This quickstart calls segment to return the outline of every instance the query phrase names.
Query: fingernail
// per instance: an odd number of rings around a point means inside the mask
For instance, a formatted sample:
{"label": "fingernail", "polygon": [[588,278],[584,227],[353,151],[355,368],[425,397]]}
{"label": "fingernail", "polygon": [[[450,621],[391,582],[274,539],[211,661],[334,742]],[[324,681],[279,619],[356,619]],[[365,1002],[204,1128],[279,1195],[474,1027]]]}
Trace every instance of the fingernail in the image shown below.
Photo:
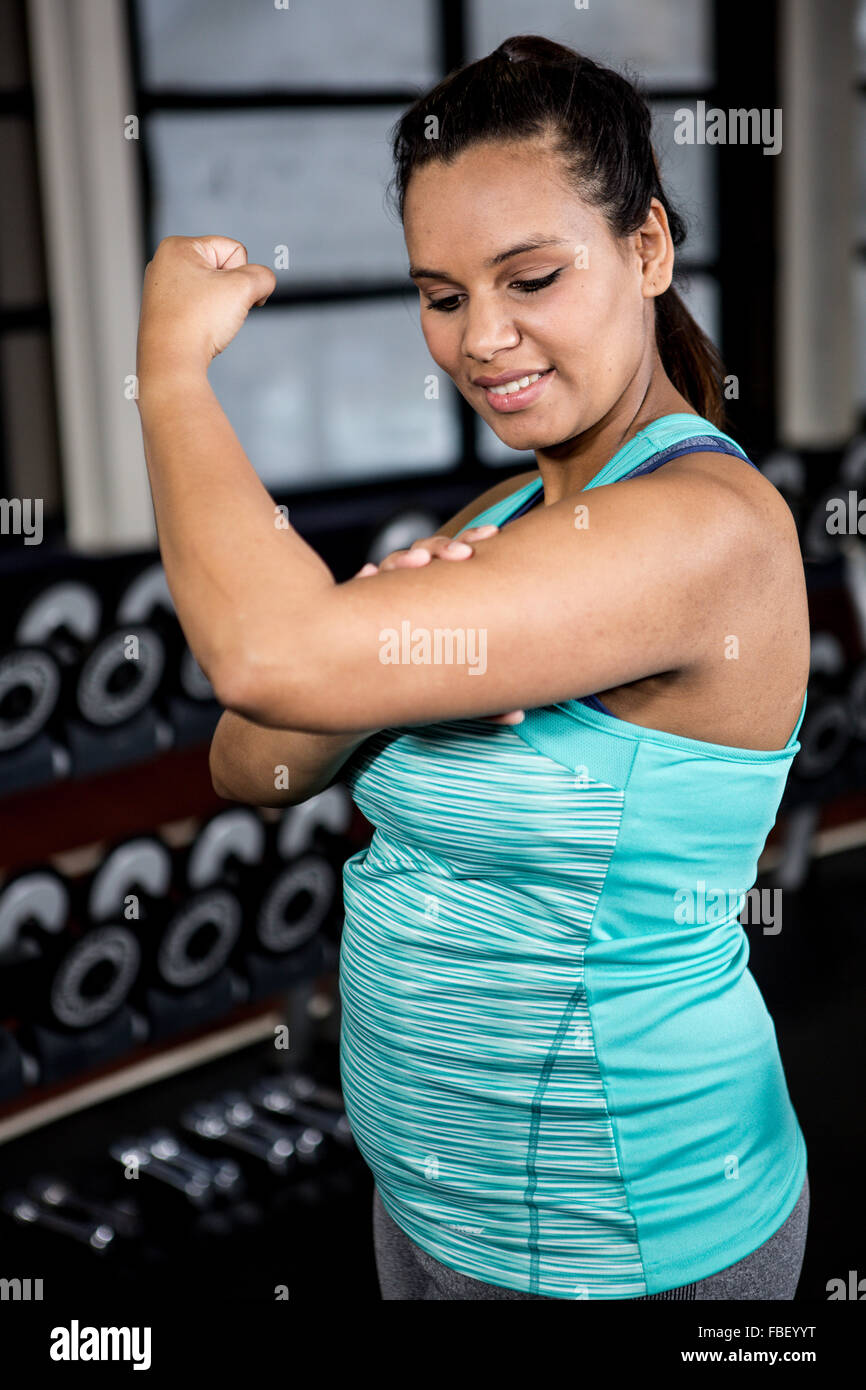
{"label": "fingernail", "polygon": [[364,577],[373,574],[377,572],[377,566],[369,561],[361,569],[355,577]]}
{"label": "fingernail", "polygon": [[466,556],[471,554],[471,546],[461,541],[453,540],[443,549],[456,556]]}
{"label": "fingernail", "polygon": [[488,523],[476,528],[471,528],[472,534],[479,538],[489,536],[499,529],[495,524],[490,524]]}

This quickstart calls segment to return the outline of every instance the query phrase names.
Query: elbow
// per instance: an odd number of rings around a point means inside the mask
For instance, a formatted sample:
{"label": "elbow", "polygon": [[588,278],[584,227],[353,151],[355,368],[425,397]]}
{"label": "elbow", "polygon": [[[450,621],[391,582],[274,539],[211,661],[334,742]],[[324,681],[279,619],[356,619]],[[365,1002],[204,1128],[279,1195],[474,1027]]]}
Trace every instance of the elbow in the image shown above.
{"label": "elbow", "polygon": [[211,784],[216,795],[225,800],[236,800],[235,796],[231,790],[221,778],[219,768],[219,760],[217,752],[217,737],[215,733],[210,746],[208,762]]}
{"label": "elbow", "polygon": [[357,709],[353,709],[351,695],[353,684],[347,673],[333,670],[333,660],[323,663],[307,660],[275,660],[272,655],[263,657],[249,654],[231,664],[231,671],[220,672],[214,685],[218,701],[227,710],[266,728],[289,729],[296,732],[316,734],[349,734],[363,731],[368,727],[357,719]]}

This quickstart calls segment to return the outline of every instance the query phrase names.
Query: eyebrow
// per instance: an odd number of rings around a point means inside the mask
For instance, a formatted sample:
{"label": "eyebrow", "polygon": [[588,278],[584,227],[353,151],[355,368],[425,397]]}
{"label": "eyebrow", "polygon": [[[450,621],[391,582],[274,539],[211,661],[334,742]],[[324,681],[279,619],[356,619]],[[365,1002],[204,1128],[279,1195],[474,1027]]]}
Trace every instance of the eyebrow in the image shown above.
{"label": "eyebrow", "polygon": [[[564,245],[563,241],[539,236],[535,236],[507,250],[500,252],[484,262],[485,267],[493,268],[520,254],[545,247]],[[452,278],[447,271],[437,270],[414,266],[410,266],[409,275],[410,280],[429,278],[443,279],[447,280]]]}

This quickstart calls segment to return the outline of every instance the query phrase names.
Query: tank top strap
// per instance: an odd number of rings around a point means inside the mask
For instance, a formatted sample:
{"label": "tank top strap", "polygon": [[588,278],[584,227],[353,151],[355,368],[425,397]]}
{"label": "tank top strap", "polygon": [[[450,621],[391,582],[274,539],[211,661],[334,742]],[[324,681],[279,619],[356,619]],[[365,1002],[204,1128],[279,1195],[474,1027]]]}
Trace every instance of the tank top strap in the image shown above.
{"label": "tank top strap", "polygon": [[[689,413],[677,413],[660,418],[644,428],[623,445],[587,484],[583,490],[651,472],[674,458],[693,452],[717,452],[732,454],[757,467],[732,438],[704,417]],[[457,534],[471,527],[487,524],[502,526],[526,513],[543,500],[543,481],[539,476],[474,516]]]}
{"label": "tank top strap", "polygon": [[644,428],[622,446],[590,481],[585,488],[605,485],[653,471],[673,458],[696,452],[720,452],[734,455],[757,467],[732,438],[704,417],[688,413],[677,413],[660,418]]}
{"label": "tank top strap", "polygon": [[[794,728],[786,745],[786,748],[792,748],[796,741],[806,712],[808,697],[808,690],[804,695],[799,716]],[[797,744],[795,752],[799,752],[799,744]]]}

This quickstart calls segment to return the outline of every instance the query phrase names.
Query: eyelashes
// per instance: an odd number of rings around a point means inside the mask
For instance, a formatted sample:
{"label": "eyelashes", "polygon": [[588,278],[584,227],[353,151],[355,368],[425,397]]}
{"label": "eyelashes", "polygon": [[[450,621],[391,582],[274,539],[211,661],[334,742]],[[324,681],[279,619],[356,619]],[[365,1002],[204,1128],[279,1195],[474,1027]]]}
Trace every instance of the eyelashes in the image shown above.
{"label": "eyelashes", "polygon": [[[561,267],[547,276],[532,280],[518,280],[511,282],[511,287],[520,289],[523,293],[534,293],[553,284],[563,272]],[[459,307],[458,300],[460,296],[446,296],[439,300],[430,302],[424,307],[441,312],[448,313],[453,312]]]}

